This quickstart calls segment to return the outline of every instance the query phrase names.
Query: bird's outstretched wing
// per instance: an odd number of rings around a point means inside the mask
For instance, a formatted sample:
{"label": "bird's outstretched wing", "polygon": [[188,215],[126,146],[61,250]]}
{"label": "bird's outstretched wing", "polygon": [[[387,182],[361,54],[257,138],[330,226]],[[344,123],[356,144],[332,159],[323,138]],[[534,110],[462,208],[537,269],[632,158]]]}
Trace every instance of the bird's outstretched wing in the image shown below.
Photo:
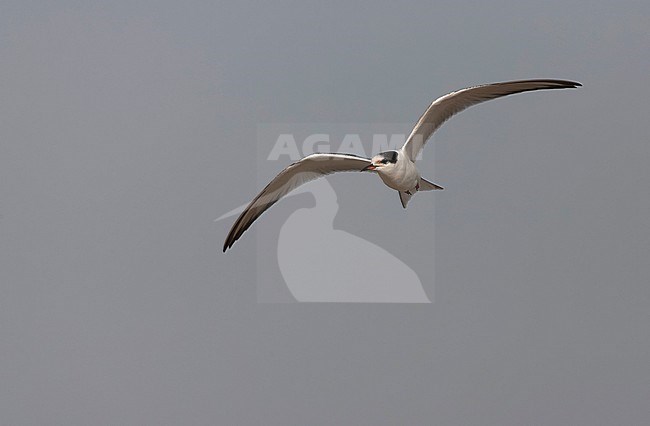
{"label": "bird's outstretched wing", "polygon": [[473,105],[486,101],[513,94],[530,91],[552,89],[576,88],[582,85],[577,82],[563,80],[541,79],[495,83],[471,87],[452,92],[437,99],[432,103],[418,121],[404,144],[403,149],[412,161],[414,161],[426,142],[431,136],[443,123],[454,115]]}
{"label": "bird's outstretched wing", "polygon": [[223,250],[224,252],[234,244],[259,216],[284,196],[294,189],[307,182],[332,173],[347,171],[359,171],[371,164],[370,159],[349,154],[327,153],[314,153],[290,165],[280,172],[251,202],[241,214],[233,225],[224,243]]}

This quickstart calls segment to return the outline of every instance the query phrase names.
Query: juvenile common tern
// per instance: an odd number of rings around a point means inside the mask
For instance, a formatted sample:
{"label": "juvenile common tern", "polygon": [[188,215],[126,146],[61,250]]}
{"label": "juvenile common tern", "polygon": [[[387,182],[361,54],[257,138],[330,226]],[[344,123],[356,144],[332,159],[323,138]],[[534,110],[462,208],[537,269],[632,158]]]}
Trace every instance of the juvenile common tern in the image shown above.
{"label": "juvenile common tern", "polygon": [[317,153],[309,155],[285,168],[252,200],[234,223],[223,245],[224,252],[233,245],[258,217],[284,196],[299,186],[307,182],[332,173],[348,171],[364,171],[377,173],[385,184],[399,193],[402,206],[406,208],[411,197],[418,191],[440,190],[444,188],[422,178],[415,164],[416,158],[432,134],[446,121],[454,115],[473,105],[508,95],[530,91],[556,89],[576,88],[582,86],[578,82],[562,80],[542,79],[503,82],[474,86],[449,93],[435,100],[419,119],[401,149],[382,152],[369,159],[351,154],[337,153]]}

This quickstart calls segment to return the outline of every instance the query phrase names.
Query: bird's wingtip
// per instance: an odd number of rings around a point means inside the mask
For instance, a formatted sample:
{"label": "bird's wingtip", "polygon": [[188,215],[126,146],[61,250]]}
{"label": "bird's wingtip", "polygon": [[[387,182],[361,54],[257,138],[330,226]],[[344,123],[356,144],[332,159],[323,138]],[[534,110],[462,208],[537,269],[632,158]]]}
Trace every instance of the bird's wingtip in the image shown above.
{"label": "bird's wingtip", "polygon": [[567,80],[559,80],[559,82],[563,84],[565,87],[572,88],[582,87],[582,83],[578,82],[579,81]]}

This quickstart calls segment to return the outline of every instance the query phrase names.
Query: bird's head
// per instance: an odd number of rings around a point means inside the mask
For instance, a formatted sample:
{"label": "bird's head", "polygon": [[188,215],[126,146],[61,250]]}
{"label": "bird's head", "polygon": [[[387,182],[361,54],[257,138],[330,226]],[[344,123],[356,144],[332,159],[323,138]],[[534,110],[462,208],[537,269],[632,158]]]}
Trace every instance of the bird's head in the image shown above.
{"label": "bird's head", "polygon": [[371,159],[371,164],[364,168],[363,171],[378,171],[387,170],[391,168],[395,167],[398,157],[398,151],[386,151],[378,154]]}

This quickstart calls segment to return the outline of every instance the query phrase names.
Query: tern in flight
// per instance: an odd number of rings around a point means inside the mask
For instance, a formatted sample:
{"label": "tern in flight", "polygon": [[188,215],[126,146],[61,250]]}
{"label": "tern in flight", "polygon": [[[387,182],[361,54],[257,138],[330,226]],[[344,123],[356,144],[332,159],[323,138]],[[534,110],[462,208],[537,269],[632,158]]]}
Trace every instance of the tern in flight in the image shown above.
{"label": "tern in flight", "polygon": [[446,121],[454,115],[473,105],[508,95],[537,90],[576,88],[581,86],[579,82],[550,79],[533,79],[495,83],[471,87],[452,92],[435,100],[418,120],[403,146],[399,149],[379,153],[370,159],[351,154],[337,153],[314,153],[290,165],[280,172],[247,206],[233,225],[224,243],[223,252],[233,245],[258,217],[284,196],[299,186],[307,182],[332,173],[356,171],[377,173],[385,184],[398,192],[402,206],[406,208],[411,197],[418,191],[440,190],[444,188],[422,178],[415,164],[416,158],[432,134]]}

